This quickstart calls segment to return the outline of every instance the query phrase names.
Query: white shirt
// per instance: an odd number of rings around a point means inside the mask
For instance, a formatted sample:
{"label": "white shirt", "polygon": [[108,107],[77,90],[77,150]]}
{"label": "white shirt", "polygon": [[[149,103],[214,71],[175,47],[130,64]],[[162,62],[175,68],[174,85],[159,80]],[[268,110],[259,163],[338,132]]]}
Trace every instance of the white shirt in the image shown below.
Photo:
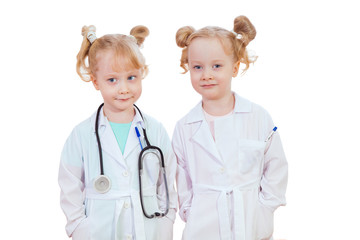
{"label": "white shirt", "polygon": [[218,120],[222,118],[225,118],[231,115],[232,113],[233,115],[233,111],[229,112],[229,113],[222,116],[215,116],[208,113],[203,109],[203,114],[204,112],[205,119],[207,122],[209,126],[210,130],[211,133],[214,140],[214,141],[216,140],[215,137],[215,129],[214,124],[215,120]]}

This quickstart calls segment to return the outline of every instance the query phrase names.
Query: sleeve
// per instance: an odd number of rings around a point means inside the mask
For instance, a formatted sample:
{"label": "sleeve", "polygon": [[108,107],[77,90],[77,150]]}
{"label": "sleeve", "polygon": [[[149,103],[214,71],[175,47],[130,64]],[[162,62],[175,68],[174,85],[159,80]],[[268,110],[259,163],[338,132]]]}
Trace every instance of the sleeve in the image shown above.
{"label": "sleeve", "polygon": [[[286,203],[285,195],[287,186],[288,172],[288,166],[278,130],[267,143],[265,150],[263,175],[260,183],[261,189],[259,199],[260,199],[260,203],[268,207],[273,211],[280,206],[284,206]],[[267,127],[269,134],[274,126],[271,120]]]}
{"label": "sleeve", "polygon": [[184,222],[187,222],[187,213],[191,206],[192,199],[193,195],[192,187],[192,183],[188,169],[187,163],[184,152],[185,145],[183,139],[181,135],[181,128],[178,122],[173,135],[172,144],[174,152],[176,156],[177,162],[177,167],[176,178],[178,195],[179,207],[179,214],[181,218]]}
{"label": "sleeve", "polygon": [[[258,204],[257,231],[256,230],[257,239],[271,239],[273,231],[274,219],[274,211],[280,206],[284,206],[286,203],[285,195],[287,186],[288,172],[288,166],[278,131],[277,130],[270,140],[266,143],[264,155],[264,165],[262,178],[260,184],[259,200]],[[267,136],[271,132],[274,127],[274,125],[270,117],[268,117],[264,128]]]}
{"label": "sleeve", "polygon": [[[170,139],[164,127],[161,124],[160,129],[160,134],[157,136],[161,136],[160,143],[161,149],[163,153],[167,183],[169,195],[169,210],[168,214],[164,217],[159,219],[161,227],[162,234],[160,235],[165,239],[172,239],[173,235],[173,223],[175,222],[177,207],[177,194],[174,186],[175,182],[176,168],[176,161],[175,156],[172,149]],[[158,196],[162,212],[166,210],[166,194],[164,186],[160,185],[158,189]],[[164,181],[162,178],[161,182],[164,183]]]}
{"label": "sleeve", "polygon": [[58,182],[61,190],[60,197],[60,205],[67,219],[66,230],[68,236],[71,237],[77,228],[86,230],[85,226],[78,226],[80,225],[84,225],[85,221],[82,221],[86,218],[85,213],[84,198],[85,200],[84,191],[84,171],[82,157],[81,144],[75,128],[65,143],[61,156],[59,171]]}

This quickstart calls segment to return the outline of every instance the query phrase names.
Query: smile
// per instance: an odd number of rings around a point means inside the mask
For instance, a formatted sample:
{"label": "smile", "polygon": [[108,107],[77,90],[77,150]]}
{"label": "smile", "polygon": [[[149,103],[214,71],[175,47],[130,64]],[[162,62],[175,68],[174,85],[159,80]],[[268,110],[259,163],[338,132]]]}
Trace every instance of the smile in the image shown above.
{"label": "smile", "polygon": [[203,88],[211,88],[217,85],[218,84],[205,84],[200,86]]}
{"label": "smile", "polygon": [[120,101],[127,101],[131,99],[131,97],[127,97],[129,98],[115,98],[115,100]]}

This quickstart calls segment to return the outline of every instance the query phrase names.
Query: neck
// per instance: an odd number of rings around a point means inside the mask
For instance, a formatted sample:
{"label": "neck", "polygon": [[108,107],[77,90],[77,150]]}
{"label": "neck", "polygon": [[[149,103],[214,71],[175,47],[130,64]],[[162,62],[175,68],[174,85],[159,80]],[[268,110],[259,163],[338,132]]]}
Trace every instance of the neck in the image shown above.
{"label": "neck", "polygon": [[106,107],[106,105],[104,105],[104,115],[107,117],[108,121],[115,123],[131,123],[135,115],[135,109],[132,107],[128,109],[122,110],[115,110],[115,111]]}
{"label": "neck", "polygon": [[222,116],[227,114],[233,110],[234,108],[235,102],[235,98],[233,93],[232,93],[228,96],[224,97],[220,99],[214,100],[209,100],[203,99],[202,102],[202,106],[205,111],[209,114],[215,116]]}

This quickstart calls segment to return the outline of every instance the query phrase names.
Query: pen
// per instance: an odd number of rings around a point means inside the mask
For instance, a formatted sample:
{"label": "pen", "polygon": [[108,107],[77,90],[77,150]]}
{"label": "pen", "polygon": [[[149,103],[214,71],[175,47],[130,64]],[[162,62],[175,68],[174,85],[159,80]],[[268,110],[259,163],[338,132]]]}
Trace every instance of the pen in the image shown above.
{"label": "pen", "polygon": [[143,148],[140,138],[141,135],[137,127],[135,127],[136,134],[138,138],[141,148],[142,151],[143,149]]}
{"label": "pen", "polygon": [[265,141],[266,142],[268,142],[272,137],[275,132],[276,132],[277,128],[276,126],[275,126],[272,131],[269,135]]}

